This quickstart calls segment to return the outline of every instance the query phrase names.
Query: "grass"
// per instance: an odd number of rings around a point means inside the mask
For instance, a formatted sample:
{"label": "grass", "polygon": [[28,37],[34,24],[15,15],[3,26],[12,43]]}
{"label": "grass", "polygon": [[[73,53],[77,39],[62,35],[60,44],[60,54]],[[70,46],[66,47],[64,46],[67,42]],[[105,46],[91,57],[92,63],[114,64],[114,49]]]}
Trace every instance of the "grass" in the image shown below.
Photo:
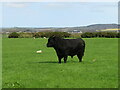
{"label": "grass", "polygon": [[[118,86],[118,39],[98,38],[96,38],[84,39],[86,43],[86,49],[84,58],[82,63],[79,63],[77,58],[76,56],[72,59],[69,57],[66,64],[62,63],[63,64],[58,64],[58,62],[56,54],[53,48],[48,48],[46,47],[47,39],[37,39],[27,38],[13,39],[3,38],[3,57],[3,69],[3,73],[2,87],[5,88],[117,88]],[[37,52],[36,51],[41,49],[44,52],[40,54],[35,53]]]}

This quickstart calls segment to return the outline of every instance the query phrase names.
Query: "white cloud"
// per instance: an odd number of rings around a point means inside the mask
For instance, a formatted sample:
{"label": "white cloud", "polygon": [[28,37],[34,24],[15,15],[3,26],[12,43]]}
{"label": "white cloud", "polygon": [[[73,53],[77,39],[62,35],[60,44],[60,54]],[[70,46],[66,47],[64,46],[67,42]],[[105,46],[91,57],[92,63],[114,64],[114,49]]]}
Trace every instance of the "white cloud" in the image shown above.
{"label": "white cloud", "polygon": [[26,7],[26,4],[24,3],[6,3],[6,6],[11,7],[18,8],[22,8]]}
{"label": "white cloud", "polygon": [[62,3],[50,3],[48,4],[47,5],[47,6],[54,7],[60,7],[65,5]]}
{"label": "white cloud", "polygon": [[72,7],[72,4],[70,2],[69,4],[63,3],[58,3],[50,2],[52,3],[47,3],[45,6],[49,8],[63,8]]}

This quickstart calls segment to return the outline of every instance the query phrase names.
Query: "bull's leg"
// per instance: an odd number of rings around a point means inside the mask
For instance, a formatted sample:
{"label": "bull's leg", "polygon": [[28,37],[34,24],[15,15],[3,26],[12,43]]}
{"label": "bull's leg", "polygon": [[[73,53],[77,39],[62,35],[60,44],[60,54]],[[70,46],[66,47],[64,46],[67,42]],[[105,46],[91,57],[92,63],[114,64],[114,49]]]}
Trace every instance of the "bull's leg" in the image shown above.
{"label": "bull's leg", "polygon": [[82,59],[83,55],[79,54],[77,54],[77,56],[79,60],[79,62],[82,62]]}
{"label": "bull's leg", "polygon": [[82,57],[84,56],[84,52],[85,48],[84,46],[81,50],[82,51],[78,53],[80,54],[77,54],[78,59],[79,57],[79,62],[82,62]]}
{"label": "bull's leg", "polygon": [[62,57],[60,56],[58,56],[59,63],[61,63],[61,61]]}
{"label": "bull's leg", "polygon": [[65,64],[67,60],[67,56],[64,56],[64,62]]}

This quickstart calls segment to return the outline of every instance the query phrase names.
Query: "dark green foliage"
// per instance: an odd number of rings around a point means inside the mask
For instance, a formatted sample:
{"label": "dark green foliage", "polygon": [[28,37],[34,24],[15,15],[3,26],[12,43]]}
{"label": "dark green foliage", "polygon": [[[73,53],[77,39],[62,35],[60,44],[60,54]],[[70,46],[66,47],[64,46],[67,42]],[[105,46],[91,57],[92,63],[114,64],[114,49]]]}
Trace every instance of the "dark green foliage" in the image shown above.
{"label": "dark green foliage", "polygon": [[40,37],[39,33],[35,33],[34,32],[33,37],[38,38]]}
{"label": "dark green foliage", "polygon": [[33,33],[19,33],[19,38],[32,38],[33,37]]}
{"label": "dark green foliage", "polygon": [[120,33],[112,32],[88,32],[84,33],[80,36],[83,38],[88,38],[99,37],[112,38],[120,38]]}
{"label": "dark green foliage", "polygon": [[70,37],[71,34],[70,34],[66,32],[44,32],[30,33],[19,33],[19,34],[15,32],[14,32],[10,34],[9,34],[8,38],[30,38],[34,37],[37,38],[41,38],[45,37],[48,38],[52,36],[63,37],[63,38]]}
{"label": "dark green foliage", "polygon": [[31,37],[40,38],[44,38],[44,37],[48,38],[52,36],[55,36],[65,38],[69,37],[80,38],[78,37],[87,38],[101,37],[108,38],[120,38],[120,33],[114,32],[86,32],[82,34],[80,33],[73,34],[75,33],[71,34],[66,32],[41,32],[33,33],[29,33],[23,32],[25,33],[18,33],[14,32],[10,34],[9,33],[8,38],[33,38]]}
{"label": "dark green foliage", "polygon": [[81,37],[86,38],[90,38],[95,37],[95,33],[89,32],[87,32],[83,34],[82,33]]}
{"label": "dark green foliage", "polygon": [[63,37],[66,37],[64,38],[69,37],[70,37],[71,34],[66,32],[63,32]]}
{"label": "dark green foliage", "polygon": [[72,33],[70,37],[75,38],[81,38],[81,33]]}
{"label": "dark green foliage", "polygon": [[117,38],[120,38],[120,31],[117,35]]}
{"label": "dark green foliage", "polygon": [[9,34],[8,38],[18,38],[19,36],[19,34],[15,32],[14,32],[10,34]]}
{"label": "dark green foliage", "polygon": [[52,36],[62,37],[66,37],[64,38],[69,37],[70,37],[71,34],[70,34],[66,32],[40,32],[36,33],[32,36],[37,38],[42,37],[40,38],[47,37],[48,38]]}

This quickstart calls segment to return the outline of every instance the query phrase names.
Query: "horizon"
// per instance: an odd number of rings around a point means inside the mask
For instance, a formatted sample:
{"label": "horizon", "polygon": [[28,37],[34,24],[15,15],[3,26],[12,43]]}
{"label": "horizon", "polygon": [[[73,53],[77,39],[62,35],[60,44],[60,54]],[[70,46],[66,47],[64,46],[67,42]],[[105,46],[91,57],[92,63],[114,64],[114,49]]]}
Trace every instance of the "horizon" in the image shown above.
{"label": "horizon", "polygon": [[1,28],[66,28],[79,27],[85,27],[93,25],[120,25],[116,23],[110,23],[108,24],[93,24],[80,26],[75,26],[63,27],[54,27],[56,26],[52,27],[0,27]]}

